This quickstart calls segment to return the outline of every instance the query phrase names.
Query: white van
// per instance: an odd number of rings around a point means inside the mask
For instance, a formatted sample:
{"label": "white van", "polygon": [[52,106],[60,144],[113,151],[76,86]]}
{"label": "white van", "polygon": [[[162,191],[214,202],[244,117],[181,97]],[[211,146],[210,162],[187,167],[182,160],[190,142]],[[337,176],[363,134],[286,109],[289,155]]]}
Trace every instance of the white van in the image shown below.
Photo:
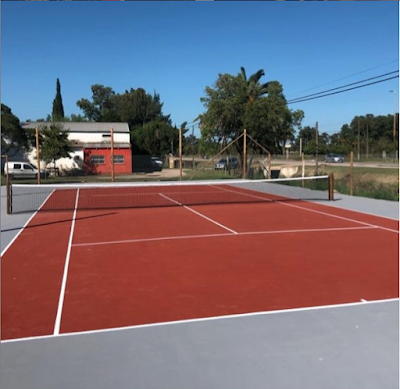
{"label": "white van", "polygon": [[16,178],[36,178],[38,173],[38,170],[32,165],[28,162],[18,161],[10,161],[5,164],[4,169],[4,173],[5,175],[9,174],[9,178],[11,179]]}

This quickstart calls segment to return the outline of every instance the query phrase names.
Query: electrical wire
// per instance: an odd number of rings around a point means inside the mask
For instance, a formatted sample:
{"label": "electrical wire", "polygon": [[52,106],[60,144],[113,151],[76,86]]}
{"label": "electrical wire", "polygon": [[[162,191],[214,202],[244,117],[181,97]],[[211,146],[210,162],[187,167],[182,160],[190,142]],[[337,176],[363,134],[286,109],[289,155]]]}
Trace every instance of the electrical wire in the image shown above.
{"label": "electrical wire", "polygon": [[376,84],[387,81],[392,79],[399,78],[398,74],[397,76],[390,77],[383,80],[381,80],[351,88],[350,88],[340,91],[324,94],[324,95],[307,98],[305,98],[302,100],[298,100],[291,102],[286,103],[288,104],[293,104],[307,101],[317,99],[328,96],[346,92],[352,90],[361,88],[375,84]]}

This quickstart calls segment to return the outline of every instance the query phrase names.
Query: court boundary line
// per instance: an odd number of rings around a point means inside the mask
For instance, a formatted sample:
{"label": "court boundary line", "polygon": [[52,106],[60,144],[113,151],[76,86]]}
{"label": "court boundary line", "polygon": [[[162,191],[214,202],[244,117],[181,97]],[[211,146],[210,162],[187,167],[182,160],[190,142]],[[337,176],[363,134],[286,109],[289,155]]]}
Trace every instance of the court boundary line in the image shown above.
{"label": "court boundary line", "polygon": [[45,200],[42,204],[38,209],[37,211],[36,211],[31,215],[27,221],[21,228],[8,244],[1,253],[0,256],[3,257],[3,256],[19,236],[22,232],[36,215],[48,200],[53,193],[54,193],[55,189],[53,189],[53,191],[47,196]]}
{"label": "court boundary line", "polygon": [[62,313],[65,293],[67,279],[71,253],[72,245],[72,241],[74,232],[76,217],[78,201],[79,201],[79,189],[78,187],[76,196],[75,207],[72,219],[71,228],[68,245],[63,275],[57,311],[53,335],[58,335],[60,330],[61,320]]}
{"label": "court boundary line", "polygon": [[[292,207],[317,213],[324,215],[349,221],[360,224],[371,226],[392,232],[399,233],[399,231],[384,227],[360,221],[354,219],[348,218],[341,216],[327,213],[327,212],[320,211],[292,204],[289,204],[279,200],[274,200],[259,196],[250,194],[246,194],[246,196],[262,199],[268,202],[275,202],[283,205]],[[231,190],[223,188],[219,188],[221,190],[239,194],[243,193]],[[305,201],[310,204],[316,204],[309,201],[299,199],[299,201]],[[318,204],[323,205],[324,204]],[[250,190],[252,189],[247,189]]]}
{"label": "court boundary line", "polygon": [[207,220],[226,230],[227,230],[234,234],[238,234],[239,233],[218,222],[187,206],[182,204],[175,200],[161,193],[159,193],[159,195],[172,202],[190,211]]}
{"label": "court boundary line", "polygon": [[342,303],[317,306],[293,308],[267,311],[252,312],[239,314],[235,314],[201,318],[187,319],[164,322],[143,324],[121,327],[110,328],[95,330],[81,331],[49,335],[45,335],[13,339],[2,340],[1,344],[21,342],[25,341],[47,339],[76,336],[114,332],[155,327],[167,326],[181,324],[189,324],[201,322],[206,322],[220,320],[235,319],[248,317],[274,315],[275,314],[288,314],[300,312],[312,311],[328,309],[343,308],[358,306],[363,306],[373,304],[385,303],[399,301],[399,297],[387,299],[351,302],[347,303]]}
{"label": "court boundary line", "polygon": [[235,234],[222,233],[220,234],[204,234],[176,236],[172,236],[153,238],[145,238],[131,239],[115,241],[95,242],[81,243],[73,244],[72,247],[82,247],[104,245],[135,243],[150,242],[154,241],[177,240],[210,238],[215,237],[223,237],[257,235],[279,234],[286,233],[294,233],[317,232],[343,231],[354,230],[365,230],[376,229],[379,227],[369,226],[359,227],[340,227],[312,229],[286,230],[257,231],[252,231],[238,232]]}

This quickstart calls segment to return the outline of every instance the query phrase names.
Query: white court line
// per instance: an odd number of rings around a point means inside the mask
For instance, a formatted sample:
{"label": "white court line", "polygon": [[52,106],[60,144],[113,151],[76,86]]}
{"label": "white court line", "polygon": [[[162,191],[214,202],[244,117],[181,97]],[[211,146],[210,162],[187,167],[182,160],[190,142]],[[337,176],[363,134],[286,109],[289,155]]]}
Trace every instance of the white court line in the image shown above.
{"label": "white court line", "polygon": [[[283,201],[267,199],[267,198],[255,195],[247,194],[244,195],[255,198],[262,199],[266,201],[275,202],[283,205],[292,207],[297,208],[308,211],[313,212],[324,215],[348,221],[373,227],[385,230],[392,232],[399,233],[399,231],[376,225],[364,222],[359,221],[354,219],[344,217],[336,215],[321,211],[315,210],[309,208],[303,207],[296,205],[283,202]],[[219,189],[230,192],[239,194],[243,194],[243,193],[223,188],[219,188]],[[250,190],[252,189],[247,189]]]}
{"label": "white court line", "polygon": [[48,200],[53,193],[54,193],[54,188],[51,193],[47,196],[45,200],[42,204],[37,211],[36,210],[24,225],[13,238],[10,242],[1,253],[1,258],[5,253],[18,237],[27,226],[34,217],[40,210]]}
{"label": "white court line", "polygon": [[209,221],[215,224],[224,229],[229,231],[234,234],[238,234],[237,232],[218,222],[204,215],[197,211],[193,210],[193,209],[178,202],[161,193],[159,193],[160,195],[161,196],[178,205],[181,206],[186,209]]}
{"label": "white court line", "polygon": [[77,208],[78,204],[79,196],[79,187],[77,190],[76,198],[75,207],[72,220],[70,235],[68,245],[65,264],[61,288],[59,299],[57,312],[54,330],[54,335],[58,335],[60,330],[60,326],[63,306],[66,285],[70,258],[74,229],[75,225]]}
{"label": "white court line", "polygon": [[139,329],[184,324],[190,324],[202,322],[207,322],[220,320],[237,319],[249,317],[282,314],[289,314],[294,313],[329,309],[344,308],[372,304],[384,303],[398,301],[400,298],[390,298],[392,299],[373,300],[365,302],[354,302],[320,306],[316,306],[297,308],[266,311],[256,312],[210,317],[190,319],[172,321],[129,326],[77,332],[65,333],[54,335],[48,335],[32,337],[5,340],[1,340],[1,344],[35,340],[66,337],[113,332]]}
{"label": "white court line", "polygon": [[239,232],[233,235],[229,233],[215,234],[192,235],[178,236],[171,236],[155,238],[144,238],[125,240],[116,241],[94,242],[73,244],[72,246],[77,247],[102,245],[117,244],[132,243],[151,242],[156,241],[175,240],[196,239],[218,237],[227,237],[249,235],[258,235],[290,233],[318,232],[343,231],[354,230],[375,229],[378,227],[368,226],[363,227],[340,227],[336,228],[314,229],[285,230],[265,231],[243,232]]}

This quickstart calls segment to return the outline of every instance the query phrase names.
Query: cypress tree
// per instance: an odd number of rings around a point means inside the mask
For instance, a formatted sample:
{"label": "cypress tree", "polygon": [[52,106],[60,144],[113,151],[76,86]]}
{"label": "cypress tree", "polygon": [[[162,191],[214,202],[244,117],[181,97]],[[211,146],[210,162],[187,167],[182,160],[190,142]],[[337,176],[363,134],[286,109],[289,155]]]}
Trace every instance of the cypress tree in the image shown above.
{"label": "cypress tree", "polygon": [[62,101],[61,90],[60,82],[58,78],[57,77],[56,88],[56,95],[54,101],[53,99],[53,104],[52,117],[53,121],[62,121],[64,118],[64,110]]}

